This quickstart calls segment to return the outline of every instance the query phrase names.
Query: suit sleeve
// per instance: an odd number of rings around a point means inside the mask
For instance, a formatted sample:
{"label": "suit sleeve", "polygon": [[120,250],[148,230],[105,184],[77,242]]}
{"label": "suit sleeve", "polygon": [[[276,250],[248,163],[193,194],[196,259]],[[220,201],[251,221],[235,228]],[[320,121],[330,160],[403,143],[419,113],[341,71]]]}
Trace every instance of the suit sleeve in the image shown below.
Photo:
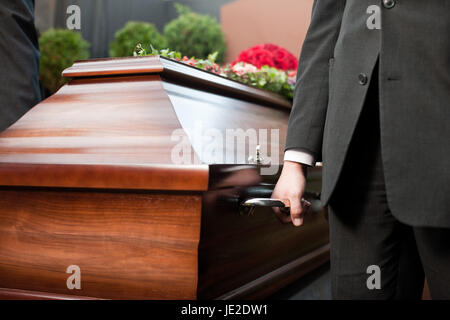
{"label": "suit sleeve", "polygon": [[317,161],[321,161],[322,140],[328,102],[329,70],[329,61],[333,56],[334,49],[339,33],[346,0],[314,0],[311,21],[302,48],[300,56],[292,108],[288,126],[285,150],[294,149],[301,149],[312,154]]}
{"label": "suit sleeve", "polygon": [[34,22],[34,0],[16,0],[14,1],[0,1],[0,117],[0,131],[4,130],[16,121],[32,107],[40,101],[39,72],[39,50],[38,37]]}

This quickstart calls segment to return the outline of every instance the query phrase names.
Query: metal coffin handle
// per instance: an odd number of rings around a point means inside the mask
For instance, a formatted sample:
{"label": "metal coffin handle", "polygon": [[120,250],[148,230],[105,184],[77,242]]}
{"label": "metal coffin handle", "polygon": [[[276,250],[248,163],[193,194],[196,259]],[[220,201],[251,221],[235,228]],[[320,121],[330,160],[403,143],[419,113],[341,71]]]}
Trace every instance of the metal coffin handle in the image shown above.
{"label": "metal coffin handle", "polygon": [[[240,210],[241,214],[252,214],[256,207],[278,207],[283,209],[282,211],[289,215],[289,209],[290,205],[289,200],[278,199],[274,198],[270,198],[273,191],[273,185],[266,185],[262,186],[258,186],[247,188],[244,193],[241,197],[240,206]],[[310,212],[319,212],[323,209],[320,200],[320,195],[315,193],[305,192],[304,194],[305,198],[302,198],[302,202],[308,205]]]}
{"label": "metal coffin handle", "polygon": [[284,201],[280,199],[268,198],[251,198],[246,200],[241,203],[241,210],[240,210],[242,214],[246,213],[248,215],[253,215],[254,211],[256,207],[275,207],[284,208],[286,213],[289,206],[289,201]]}
{"label": "metal coffin handle", "polygon": [[240,205],[247,207],[273,207],[288,208],[289,206],[290,205],[284,202],[280,199],[268,198],[251,198],[246,200]]}
{"label": "metal coffin handle", "polygon": [[[247,209],[247,214],[252,214],[256,207],[274,207],[285,208],[284,212],[289,213],[288,209],[290,208],[289,200],[284,200],[272,198],[251,198],[241,202],[241,206]],[[314,212],[319,211],[321,208],[320,200],[315,198],[312,202],[305,200],[303,197],[301,200],[303,204],[307,205]]]}

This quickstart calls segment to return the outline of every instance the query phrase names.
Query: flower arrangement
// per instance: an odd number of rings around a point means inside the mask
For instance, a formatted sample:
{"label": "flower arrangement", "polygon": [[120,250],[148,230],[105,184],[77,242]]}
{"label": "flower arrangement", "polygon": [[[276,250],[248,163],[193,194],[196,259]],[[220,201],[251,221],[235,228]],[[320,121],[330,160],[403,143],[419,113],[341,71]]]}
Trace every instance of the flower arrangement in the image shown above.
{"label": "flower arrangement", "polygon": [[294,55],[284,48],[280,46],[268,43],[270,44],[262,44],[258,45],[246,50],[242,51],[238,56],[232,63],[232,65],[241,62],[245,62],[254,65],[259,68],[265,65],[278,69],[283,70],[296,70],[298,62]]}
{"label": "flower arrangement", "polygon": [[217,74],[222,75],[223,73],[223,68],[221,67],[215,62],[219,53],[217,52],[208,55],[207,59],[197,59],[194,57],[181,56],[183,55],[177,51],[171,51],[169,48],[165,49],[159,50],[150,45],[151,52],[146,52],[148,51],[144,48],[139,43],[135,48],[134,52],[134,56],[150,56],[157,55],[176,60],[197,68]]}
{"label": "flower arrangement", "polygon": [[168,49],[159,50],[150,45],[152,51],[147,54],[147,50],[139,44],[135,47],[134,56],[158,55],[179,61],[188,65],[199,68],[241,83],[280,94],[290,100],[293,100],[293,93],[296,80],[296,70],[282,70],[266,65],[259,67],[250,63],[244,62],[236,62],[222,67],[215,62],[218,55],[217,51],[211,54],[205,59],[198,59],[191,57],[184,56],[179,52]]}
{"label": "flower arrangement", "polygon": [[277,93],[291,100],[293,97],[293,92],[295,84],[296,73],[291,72],[287,72],[265,65],[260,68],[248,63],[243,62],[239,62],[233,65],[230,65],[224,68],[224,74],[226,77],[251,86]]}

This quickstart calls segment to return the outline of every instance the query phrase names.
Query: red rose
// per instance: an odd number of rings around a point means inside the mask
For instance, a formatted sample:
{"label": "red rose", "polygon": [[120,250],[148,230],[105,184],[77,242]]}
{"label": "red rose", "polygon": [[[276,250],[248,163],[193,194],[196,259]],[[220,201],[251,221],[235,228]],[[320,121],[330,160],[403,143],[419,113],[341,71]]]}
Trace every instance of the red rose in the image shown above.
{"label": "red rose", "polygon": [[296,70],[298,62],[296,57],[291,53],[282,47],[276,45],[274,44],[269,43],[257,45],[249,49],[242,51],[238,56],[232,63],[232,66],[239,62],[246,62],[254,65],[259,68],[264,65],[268,65],[275,68],[283,70]]}

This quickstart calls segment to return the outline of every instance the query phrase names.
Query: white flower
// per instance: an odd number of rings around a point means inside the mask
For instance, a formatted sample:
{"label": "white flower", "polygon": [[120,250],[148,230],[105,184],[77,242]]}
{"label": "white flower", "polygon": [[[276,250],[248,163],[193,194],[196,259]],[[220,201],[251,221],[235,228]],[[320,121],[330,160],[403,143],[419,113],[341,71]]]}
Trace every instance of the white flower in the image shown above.
{"label": "white flower", "polygon": [[236,74],[240,76],[247,73],[254,73],[258,71],[258,68],[255,66],[251,64],[243,62],[239,62],[232,67],[232,71]]}

